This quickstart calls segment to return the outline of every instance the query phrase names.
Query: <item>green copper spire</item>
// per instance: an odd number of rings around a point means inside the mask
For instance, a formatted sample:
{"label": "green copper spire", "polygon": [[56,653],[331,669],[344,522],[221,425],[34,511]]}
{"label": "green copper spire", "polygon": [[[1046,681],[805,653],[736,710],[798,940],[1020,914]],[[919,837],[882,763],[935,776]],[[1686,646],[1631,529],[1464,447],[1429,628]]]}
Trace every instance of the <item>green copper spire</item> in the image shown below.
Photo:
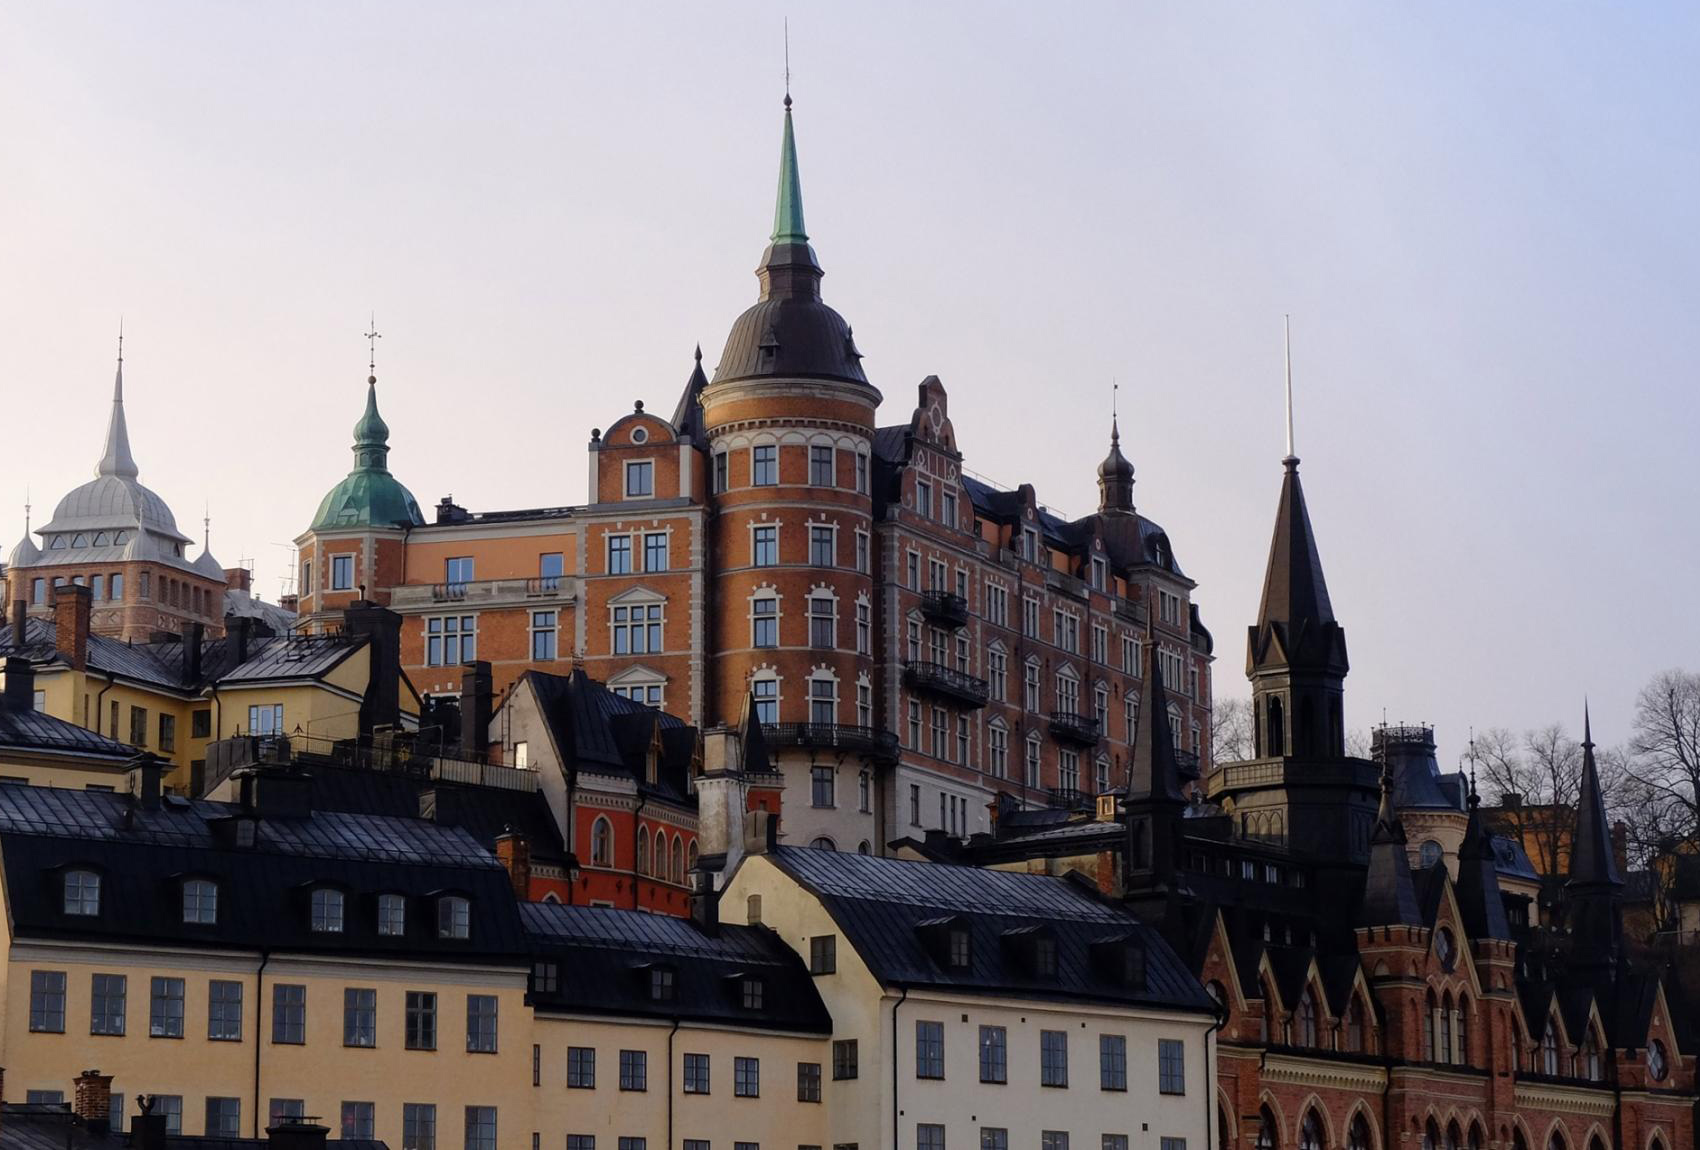
{"label": "green copper spire", "polygon": [[[354,450],[362,465],[384,468],[388,448],[389,428],[379,413],[376,399],[375,376],[369,376],[367,397],[364,412],[354,428]],[[362,453],[371,453],[369,457]]]}
{"label": "green copper spire", "polygon": [[808,244],[808,237],[805,227],[800,178],[794,136],[791,106],[791,96],[787,95],[784,101],[784,121],[781,158],[774,227],[770,242],[777,244]]}

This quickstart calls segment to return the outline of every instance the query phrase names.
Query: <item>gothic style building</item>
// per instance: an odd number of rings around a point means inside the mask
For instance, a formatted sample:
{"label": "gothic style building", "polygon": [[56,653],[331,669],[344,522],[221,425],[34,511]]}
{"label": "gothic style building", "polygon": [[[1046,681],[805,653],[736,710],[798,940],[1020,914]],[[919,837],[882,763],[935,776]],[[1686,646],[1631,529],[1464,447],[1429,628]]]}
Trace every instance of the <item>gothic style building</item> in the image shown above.
{"label": "gothic style building", "polygon": [[[822,270],[805,227],[791,108],[786,104],[775,225],[758,267],[759,299],[735,320],[712,377],[698,358],[670,419],[641,403],[590,437],[590,498],[584,505],[473,513],[444,497],[429,522],[389,466],[389,431],[378,413],[374,377],[354,437],[355,469],[327,495],[300,539],[299,609],[303,628],[333,627],[349,601],[365,596],[401,614],[403,665],[423,695],[454,695],[464,662],[486,660],[502,695],[528,670],[559,676],[579,668],[621,695],[680,716],[706,731],[736,726],[751,696],[775,771],[752,783],[751,807],[777,783],[791,841],[880,854],[891,839],[936,829],[960,839],[987,830],[1000,791],[1026,807],[1081,809],[1127,784],[1143,666],[1160,665],[1171,687],[1161,718],[1190,777],[1208,755],[1211,644],[1166,531],[1133,506],[1134,472],[1112,427],[1098,513],[1070,521],[1047,511],[1029,485],[1003,491],[965,474],[943,384],[929,376],[900,424],[880,426],[881,393],[868,378],[850,324],[821,298]],[[488,752],[512,763],[517,741],[499,713]]]}

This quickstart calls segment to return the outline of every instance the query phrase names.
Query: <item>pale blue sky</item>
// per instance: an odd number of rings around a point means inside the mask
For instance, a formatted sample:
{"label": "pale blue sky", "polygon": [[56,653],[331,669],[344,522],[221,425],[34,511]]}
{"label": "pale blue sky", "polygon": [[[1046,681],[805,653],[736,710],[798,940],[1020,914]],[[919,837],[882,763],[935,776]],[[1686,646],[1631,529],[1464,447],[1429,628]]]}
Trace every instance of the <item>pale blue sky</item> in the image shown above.
{"label": "pale blue sky", "polygon": [[129,421],[142,473],[193,535],[210,500],[219,559],[252,558],[271,598],[320,495],[344,473],[365,372],[365,318],[378,310],[380,390],[397,472],[427,507],[447,492],[475,510],[582,501],[587,437],[639,399],[670,411],[700,339],[709,365],[756,287],[752,272],[771,220],[781,89],[781,18],[789,13],[805,199],[828,299],[852,321],[889,423],[904,422],[925,374],[944,379],[968,466],[1077,515],[1092,507],[1115,377],[1140,508],[1169,528],[1217,640],[1218,693],[1243,694],[1244,628],[1254,615],[1281,469],[1281,313],[1293,313],[1299,452],[1332,594],[1352,649],[1347,721],[1433,720],[1451,762],[1471,726],[1578,723],[1586,691],[1602,743],[1626,737],[1635,689],[1660,667],[1700,664],[1700,533],[1695,530],[1700,201],[1700,9],[1666,4],[820,5],[12,4],[0,6],[0,369],[8,413],[0,522],[9,549],[31,486],[38,526],[98,457],[118,315],[127,316]]}

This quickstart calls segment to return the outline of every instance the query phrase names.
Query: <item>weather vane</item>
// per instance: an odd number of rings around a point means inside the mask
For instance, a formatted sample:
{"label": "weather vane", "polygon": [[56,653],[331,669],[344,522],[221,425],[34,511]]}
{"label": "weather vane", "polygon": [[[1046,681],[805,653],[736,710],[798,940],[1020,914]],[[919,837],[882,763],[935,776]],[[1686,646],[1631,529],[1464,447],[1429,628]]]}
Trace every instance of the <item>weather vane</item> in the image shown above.
{"label": "weather vane", "polygon": [[374,311],[370,323],[370,330],[365,335],[369,342],[369,373],[375,377],[375,341],[382,336],[376,328]]}
{"label": "weather vane", "polygon": [[784,72],[785,94],[784,103],[786,108],[790,107],[792,103],[790,92],[789,42],[788,25],[788,15],[784,20]]}

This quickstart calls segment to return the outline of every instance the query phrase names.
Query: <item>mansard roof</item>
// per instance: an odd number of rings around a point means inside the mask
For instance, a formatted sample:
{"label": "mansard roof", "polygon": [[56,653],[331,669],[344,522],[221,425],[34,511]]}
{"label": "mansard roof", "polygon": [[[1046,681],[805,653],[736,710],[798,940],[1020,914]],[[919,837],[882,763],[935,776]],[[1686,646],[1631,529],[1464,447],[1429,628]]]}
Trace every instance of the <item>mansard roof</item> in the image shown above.
{"label": "mansard roof", "polygon": [[[530,669],[520,677],[532,686],[543,717],[562,756],[564,770],[628,776],[640,790],[681,805],[695,806],[696,799],[689,780],[698,738],[697,729],[668,714],[616,694],[581,670],[562,676]],[[659,731],[660,756],[656,781],[649,782],[647,768],[649,747]]]}

